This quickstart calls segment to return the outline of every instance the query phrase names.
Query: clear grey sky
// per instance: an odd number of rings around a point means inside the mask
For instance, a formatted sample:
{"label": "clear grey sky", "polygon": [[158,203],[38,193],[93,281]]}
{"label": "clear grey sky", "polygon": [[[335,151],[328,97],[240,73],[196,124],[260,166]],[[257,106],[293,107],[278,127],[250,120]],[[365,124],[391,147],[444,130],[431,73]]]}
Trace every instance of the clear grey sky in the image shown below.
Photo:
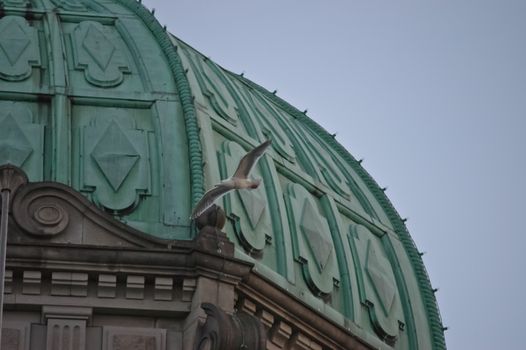
{"label": "clear grey sky", "polygon": [[445,336],[449,349],[524,349],[524,330],[526,314],[526,231],[526,156],[526,0],[343,1],[269,0],[261,1],[143,0],[146,6],[156,8],[156,17],[173,33],[227,69],[239,73],[270,90],[277,89],[280,96],[301,110],[308,108],[308,115],[332,133],[337,132],[337,139],[356,157],[365,159],[363,165],[382,186],[388,186],[387,193],[401,215],[409,217],[408,226],[419,249],[428,253],[423,257],[434,287],[440,288],[437,296],[445,326],[450,327]]}

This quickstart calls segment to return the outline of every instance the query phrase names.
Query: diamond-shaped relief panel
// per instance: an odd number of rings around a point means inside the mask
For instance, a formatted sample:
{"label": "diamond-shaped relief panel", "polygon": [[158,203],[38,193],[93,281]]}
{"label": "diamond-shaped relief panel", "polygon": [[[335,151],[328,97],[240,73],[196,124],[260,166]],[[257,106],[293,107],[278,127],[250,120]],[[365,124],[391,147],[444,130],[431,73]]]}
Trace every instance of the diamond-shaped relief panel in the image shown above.
{"label": "diamond-shaped relief panel", "polygon": [[32,72],[32,66],[40,66],[40,54],[38,48],[38,39],[36,29],[30,26],[28,22],[23,17],[17,16],[6,16],[0,19],[0,78],[9,81],[21,81],[29,77]]}
{"label": "diamond-shaped relief panel", "polygon": [[84,77],[90,84],[104,88],[115,87],[121,84],[124,79],[124,74],[131,73],[130,66],[122,47],[126,47],[121,41],[119,32],[111,25],[102,25],[101,23],[93,21],[84,21],[75,26],[70,41],[74,53],[73,57],[75,70],[79,70],[84,71]]}
{"label": "diamond-shaped relief panel", "polygon": [[138,115],[149,115],[146,111],[122,108],[74,106],[77,117],[74,123],[75,132],[73,142],[78,145],[78,158],[81,166],[77,167],[79,171],[73,173],[73,177],[78,180],[80,191],[87,194],[93,202],[102,207],[116,213],[124,210],[128,215],[144,202],[140,200],[151,195],[151,178],[148,146],[149,128],[148,122],[139,121]]}
{"label": "diamond-shaped relief panel", "polygon": [[260,188],[253,190],[239,190],[238,192],[241,199],[242,204],[249,220],[251,226],[254,230],[262,218],[266,205],[266,201],[263,197],[260,186]]}
{"label": "diamond-shaped relief panel", "polygon": [[112,121],[96,145],[91,155],[114,190],[118,191],[120,187],[135,165],[140,157],[137,151],[126,135],[115,121]]}
{"label": "diamond-shaped relief panel", "polygon": [[311,203],[307,200],[305,200],[299,225],[313,254],[316,261],[316,265],[320,273],[322,272],[327,265],[333,249],[332,241],[328,238],[326,233],[323,228],[324,226],[320,218],[320,214],[316,211]]}
{"label": "diamond-shaped relief panel", "polygon": [[304,143],[304,148],[311,151],[309,153],[313,156],[312,160],[317,164],[316,168],[320,169],[321,174],[324,182],[338,194],[348,199],[350,198],[349,187],[345,181],[344,182],[345,177],[329,151],[320,142],[319,137],[303,129],[297,129],[302,135],[299,141]]}
{"label": "diamond-shaped relief panel", "polygon": [[11,114],[9,114],[0,121],[0,164],[4,164],[9,163],[19,167],[22,166],[33,151],[32,147],[21,128]]}
{"label": "diamond-shaped relief panel", "polygon": [[392,262],[386,254],[383,240],[391,239],[385,236],[381,238],[376,235],[367,227],[351,221],[348,239],[353,256],[357,255],[358,259],[353,259],[355,265],[360,301],[365,305],[375,332],[379,337],[389,344],[395,344],[400,333],[400,325],[405,322],[396,280],[392,270]]}
{"label": "diamond-shaped relief panel", "polygon": [[99,67],[101,69],[105,71],[115,51],[115,47],[108,39],[103,32],[98,29],[92,24],[90,24],[87,30],[82,44],[88,53]]}
{"label": "diamond-shaped relief panel", "polygon": [[[270,237],[269,232],[271,232],[269,218],[267,212],[268,203],[266,197],[265,186],[263,185],[266,180],[262,177],[262,184],[257,189],[245,190],[238,190],[231,193],[224,197],[223,202],[225,211],[234,218],[232,229],[242,247],[248,252],[261,252],[265,247],[268,242],[265,238]],[[236,142],[225,140],[220,147],[219,159],[221,172],[220,174],[221,178],[227,178],[235,172],[239,164],[240,159],[248,152]],[[261,178],[259,171],[262,159],[260,163],[255,165],[250,174],[251,178]]]}
{"label": "diamond-shaped relief panel", "polygon": [[20,24],[13,19],[3,28],[3,29],[0,33],[0,47],[3,51],[8,59],[9,63],[13,66],[18,60],[29,44],[30,40],[27,35],[25,31],[21,28]]}
{"label": "diamond-shaped relief panel", "polygon": [[238,114],[235,101],[232,96],[221,81],[213,69],[214,63],[208,61],[203,63],[203,58],[198,55],[196,55],[192,49],[188,49],[183,45],[179,46],[184,53],[189,58],[188,63],[192,68],[200,88],[203,94],[196,94],[196,101],[205,105],[211,104],[210,105],[214,112],[213,116],[217,115],[235,126],[238,120]]}
{"label": "diamond-shaped relief panel", "polygon": [[[290,140],[282,126],[283,124],[278,121],[283,120],[282,112],[275,109],[261,96],[253,92],[242,87],[242,82],[236,82],[236,84],[240,84],[239,89],[240,96],[245,103],[248,113],[252,115],[254,120],[259,123],[262,131],[266,138],[272,138],[272,143],[271,147],[278,152],[278,154],[292,163],[294,163],[296,156]],[[271,114],[272,118],[267,117]]]}
{"label": "diamond-shaped relief panel", "polygon": [[367,273],[370,278],[375,291],[378,296],[384,312],[387,317],[389,315],[395,296],[396,287],[392,277],[385,267],[389,265],[389,263],[384,257],[379,257],[370,240],[368,244],[366,268]]}
{"label": "diamond-shaped relief panel", "polygon": [[339,268],[337,262],[329,224],[319,203],[324,200],[314,195],[303,186],[297,183],[289,182],[286,187],[285,202],[289,219],[295,225],[290,225],[291,233],[291,240],[295,261],[301,265],[301,271],[308,288],[317,296],[328,295],[334,291],[334,287],[340,279]]}

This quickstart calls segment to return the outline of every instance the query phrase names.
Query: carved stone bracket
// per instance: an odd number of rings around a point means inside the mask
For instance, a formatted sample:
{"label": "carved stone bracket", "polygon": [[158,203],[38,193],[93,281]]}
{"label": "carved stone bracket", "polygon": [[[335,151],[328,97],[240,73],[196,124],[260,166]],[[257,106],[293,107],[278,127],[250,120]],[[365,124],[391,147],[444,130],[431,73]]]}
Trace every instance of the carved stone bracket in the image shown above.
{"label": "carved stone bracket", "polygon": [[221,230],[224,226],[226,219],[224,210],[220,207],[214,204],[213,206],[208,209],[200,216],[196,220],[196,225],[199,231],[198,235],[196,238],[196,245],[204,250],[217,253],[228,256],[234,256],[234,245]]}
{"label": "carved stone bracket", "polygon": [[239,312],[229,315],[213,304],[203,303],[201,306],[207,315],[207,319],[205,323],[201,328],[196,339],[195,350],[235,350],[239,349],[264,350],[266,347],[266,333],[263,325],[256,317],[244,312]]}

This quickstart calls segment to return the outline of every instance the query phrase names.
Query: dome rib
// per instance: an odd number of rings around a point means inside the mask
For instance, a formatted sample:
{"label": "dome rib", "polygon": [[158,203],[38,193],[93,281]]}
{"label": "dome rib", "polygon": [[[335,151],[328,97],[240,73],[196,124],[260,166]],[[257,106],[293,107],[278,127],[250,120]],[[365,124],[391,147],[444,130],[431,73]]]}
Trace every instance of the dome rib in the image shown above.
{"label": "dome rib", "polygon": [[187,78],[180,58],[177,53],[177,49],[171,41],[166,31],[157,20],[153,14],[144,7],[141,3],[134,0],[116,0],[121,4],[137,15],[141,19],[157,40],[167,59],[170,68],[174,75],[174,79],[181,102],[184,116],[186,132],[188,140],[188,147],[190,167],[191,195],[192,207],[197,203],[204,193],[204,180],[202,151],[196,115],[190,84]]}

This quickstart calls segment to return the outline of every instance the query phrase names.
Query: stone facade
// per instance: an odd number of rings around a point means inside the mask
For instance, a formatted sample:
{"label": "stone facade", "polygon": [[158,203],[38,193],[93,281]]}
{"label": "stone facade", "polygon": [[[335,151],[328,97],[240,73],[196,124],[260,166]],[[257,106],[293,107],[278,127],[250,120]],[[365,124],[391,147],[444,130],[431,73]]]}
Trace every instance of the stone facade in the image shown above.
{"label": "stone facade", "polygon": [[128,227],[97,208],[73,189],[58,183],[42,182],[19,184],[13,193],[10,205],[2,346],[2,350],[121,350],[125,349],[150,350],[181,349],[211,350],[242,349],[362,349],[375,348],[375,344],[365,344],[353,336],[351,331],[334,324],[256,272],[250,263],[234,258],[234,246],[220,230],[222,211],[211,219],[198,221],[199,233],[195,240],[159,240]]}

